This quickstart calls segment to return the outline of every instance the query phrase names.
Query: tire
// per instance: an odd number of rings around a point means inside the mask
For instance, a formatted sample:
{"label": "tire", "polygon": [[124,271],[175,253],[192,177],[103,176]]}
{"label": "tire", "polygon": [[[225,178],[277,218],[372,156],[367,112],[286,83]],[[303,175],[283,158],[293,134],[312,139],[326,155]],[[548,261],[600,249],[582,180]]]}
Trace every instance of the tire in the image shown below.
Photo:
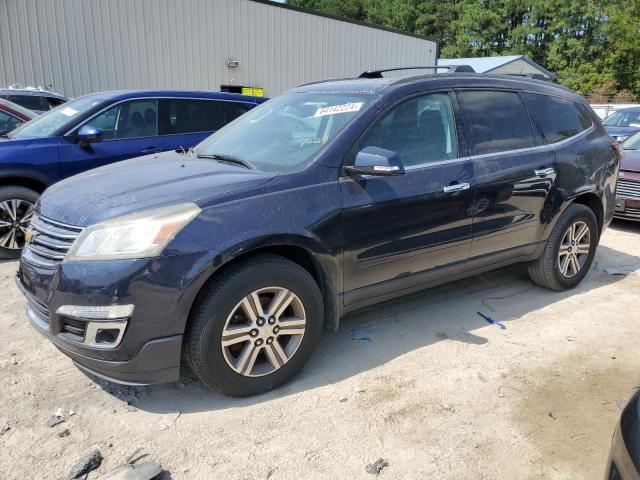
{"label": "tire", "polygon": [[[324,316],[321,292],[313,277],[302,267],[280,256],[265,254],[256,256],[230,268],[200,293],[192,311],[184,337],[183,358],[203,384],[226,395],[241,397],[267,392],[291,379],[300,371],[315,349],[322,331]],[[253,293],[258,297],[265,316],[257,316]],[[240,336],[230,332],[239,328],[244,330]],[[276,313],[272,316],[268,316],[269,306]],[[258,352],[256,358],[247,354],[254,351]],[[231,345],[223,346],[223,332],[225,340]],[[278,313],[284,303],[287,307]],[[303,334],[292,334],[302,330]]]}
{"label": "tire", "polygon": [[[562,214],[552,231],[548,239],[542,256],[528,265],[529,276],[534,283],[552,290],[561,291],[573,288],[580,283],[587,273],[592,263],[599,240],[599,232],[595,215],[591,209],[581,204],[571,204]],[[588,230],[576,245],[575,238],[581,234],[584,225]],[[586,241],[587,234],[589,243],[588,253],[584,253]],[[569,259],[573,254],[575,258],[575,264]],[[569,232],[569,228],[574,228],[573,235]],[[563,253],[560,252],[561,246]]]}
{"label": "tire", "polygon": [[24,246],[25,240],[24,234],[29,223],[30,216],[32,215],[35,204],[39,196],[37,192],[28,188],[19,186],[5,186],[0,188],[0,259],[16,259],[20,257],[22,247]]}

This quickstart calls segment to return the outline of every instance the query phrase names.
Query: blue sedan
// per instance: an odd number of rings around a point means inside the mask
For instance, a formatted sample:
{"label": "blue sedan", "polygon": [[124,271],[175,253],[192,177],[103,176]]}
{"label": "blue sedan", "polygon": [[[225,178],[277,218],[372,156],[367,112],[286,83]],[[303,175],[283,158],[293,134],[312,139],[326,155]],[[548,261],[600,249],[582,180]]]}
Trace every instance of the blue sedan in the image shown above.
{"label": "blue sedan", "polygon": [[18,258],[24,244],[26,230],[37,198],[46,187],[66,177],[104,165],[139,156],[172,150],[187,150],[217,130],[266,99],[227,93],[180,91],[120,91],[96,93],[84,96],[64,104],[31,121],[0,139],[0,258]]}

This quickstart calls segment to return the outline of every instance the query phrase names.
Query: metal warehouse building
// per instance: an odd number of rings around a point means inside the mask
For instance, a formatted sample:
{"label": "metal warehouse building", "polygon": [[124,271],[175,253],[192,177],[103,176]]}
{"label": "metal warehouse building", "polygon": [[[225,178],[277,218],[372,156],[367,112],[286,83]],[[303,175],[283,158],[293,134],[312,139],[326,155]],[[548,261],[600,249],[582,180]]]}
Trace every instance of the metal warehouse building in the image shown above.
{"label": "metal warehouse building", "polygon": [[274,2],[256,0],[0,0],[0,86],[15,84],[49,87],[70,97],[101,90],[159,88],[241,91],[271,96],[298,84],[321,79],[354,76],[365,70],[400,65],[434,65],[437,58],[437,43],[430,39],[335,17],[307,12]]}

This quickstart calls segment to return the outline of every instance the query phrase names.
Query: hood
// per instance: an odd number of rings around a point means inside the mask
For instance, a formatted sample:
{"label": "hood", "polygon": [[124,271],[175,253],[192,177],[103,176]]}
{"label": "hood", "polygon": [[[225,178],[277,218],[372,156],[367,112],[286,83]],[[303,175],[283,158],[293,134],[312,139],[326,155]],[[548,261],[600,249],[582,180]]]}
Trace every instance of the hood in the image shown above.
{"label": "hood", "polygon": [[620,170],[631,171],[636,172],[640,172],[640,150],[622,150],[622,156],[620,164]]}
{"label": "hood", "polygon": [[604,126],[608,134],[613,137],[622,136],[629,136],[636,132],[640,130],[640,127],[635,127],[627,126],[629,127],[613,126]]}
{"label": "hood", "polygon": [[138,211],[174,204],[189,202],[198,203],[217,196],[265,183],[276,176],[242,167],[174,152],[167,152],[120,162],[85,172],[52,185],[39,199],[38,210],[43,216],[72,225],[85,226]]}

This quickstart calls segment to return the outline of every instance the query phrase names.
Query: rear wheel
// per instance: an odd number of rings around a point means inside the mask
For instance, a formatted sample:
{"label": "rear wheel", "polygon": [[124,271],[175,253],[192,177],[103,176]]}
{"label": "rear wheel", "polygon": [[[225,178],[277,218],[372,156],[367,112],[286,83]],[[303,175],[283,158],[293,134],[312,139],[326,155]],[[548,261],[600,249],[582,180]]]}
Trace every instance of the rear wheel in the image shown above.
{"label": "rear wheel", "polygon": [[261,255],[232,267],[202,293],[193,311],[185,337],[185,358],[193,371],[205,385],[231,396],[247,396],[268,391],[292,378],[305,364],[319,340],[323,323],[323,309],[320,291],[312,276],[297,264],[276,255]]}
{"label": "rear wheel", "polygon": [[564,290],[575,287],[586,275],[591,265],[599,239],[596,219],[592,210],[582,204],[572,204],[565,210],[552,231],[542,256],[529,265],[529,274],[534,283],[558,291]]}
{"label": "rear wheel", "polygon": [[20,257],[21,250],[25,243],[25,236],[26,230],[32,217],[35,204],[39,196],[37,192],[27,188],[19,186],[6,186],[0,188],[0,259],[16,259]]}

